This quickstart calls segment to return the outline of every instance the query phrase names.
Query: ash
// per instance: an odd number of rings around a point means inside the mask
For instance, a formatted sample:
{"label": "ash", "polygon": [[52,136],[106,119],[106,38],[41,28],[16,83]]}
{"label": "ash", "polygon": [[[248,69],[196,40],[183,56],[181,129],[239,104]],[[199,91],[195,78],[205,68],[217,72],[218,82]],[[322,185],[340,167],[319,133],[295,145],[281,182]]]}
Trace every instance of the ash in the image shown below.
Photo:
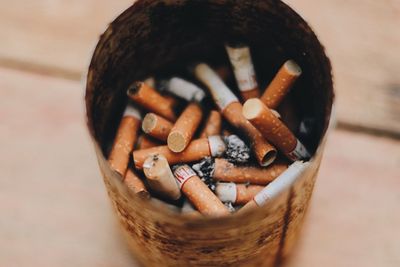
{"label": "ash", "polygon": [[214,162],[213,158],[209,157],[207,157],[198,163],[192,165],[192,169],[196,172],[203,182],[214,192],[215,192],[216,187],[216,183],[214,179],[212,178],[214,170]]}
{"label": "ash", "polygon": [[228,210],[232,213],[236,211],[236,210],[232,204],[232,202],[227,202],[223,204],[228,208]]}
{"label": "ash", "polygon": [[250,148],[236,135],[231,135],[223,138],[227,146],[227,149],[225,153],[228,161],[234,163],[247,163],[250,157]]}

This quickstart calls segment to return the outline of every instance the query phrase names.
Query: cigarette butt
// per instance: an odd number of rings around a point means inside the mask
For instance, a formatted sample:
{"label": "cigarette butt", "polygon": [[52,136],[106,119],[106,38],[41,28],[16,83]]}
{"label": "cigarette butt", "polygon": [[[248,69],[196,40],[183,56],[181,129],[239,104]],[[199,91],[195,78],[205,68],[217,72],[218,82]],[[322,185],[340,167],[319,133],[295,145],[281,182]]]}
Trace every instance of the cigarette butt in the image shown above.
{"label": "cigarette butt", "polygon": [[220,110],[223,110],[225,107],[233,102],[238,102],[239,100],[225,84],[221,79],[208,65],[204,63],[200,63],[195,67],[194,72],[195,76],[204,84],[206,85],[210,92],[216,104]]}
{"label": "cigarette butt", "polygon": [[127,95],[136,103],[140,105],[146,109],[166,118],[171,121],[175,121],[177,119],[170,101],[163,96],[158,93],[155,89],[149,86],[143,82],[134,82],[128,87],[127,91]]}
{"label": "cigarette butt", "polygon": [[271,164],[276,158],[277,152],[276,150],[249,121],[243,116],[242,112],[243,106],[239,102],[234,102],[227,106],[222,112],[223,115],[230,124],[236,128],[241,132],[248,137],[251,146],[257,160],[261,166],[267,166]]}
{"label": "cigarette butt", "polygon": [[142,130],[147,134],[157,139],[162,141],[166,141],[169,133],[171,130],[173,126],[173,124],[167,120],[162,117],[157,115],[154,113],[147,113],[143,120],[142,125]]}
{"label": "cigarette butt", "polygon": [[145,186],[143,182],[136,174],[133,170],[129,169],[128,169],[125,176],[124,181],[125,184],[131,192],[140,197],[146,199],[150,198],[150,195]]}
{"label": "cigarette butt", "polygon": [[216,158],[215,160],[213,178],[218,181],[230,182],[239,183],[248,183],[258,185],[266,185],[272,181],[276,178],[283,172],[287,169],[288,165],[284,163],[275,163],[266,167],[261,168],[252,166],[237,166],[227,160],[223,159]]}
{"label": "cigarette butt", "polygon": [[264,205],[279,195],[283,191],[290,187],[294,182],[303,172],[309,164],[308,162],[296,161],[290,165],[287,170],[280,174],[277,179],[276,179],[265,187],[258,193],[254,196],[253,200],[249,201],[246,205],[242,207],[239,211],[241,213],[256,207],[260,207]]}
{"label": "cigarette butt", "polygon": [[277,109],[277,108],[289,91],[302,72],[301,68],[296,62],[292,60],[287,60],[283,65],[273,79],[266,89],[264,93],[260,98],[263,103],[272,109]]}
{"label": "cigarette butt", "polygon": [[221,115],[218,111],[212,110],[209,115],[208,119],[206,120],[204,128],[201,133],[200,136],[201,138],[216,135],[220,135],[221,131],[222,119]]}
{"label": "cigarette butt", "polygon": [[304,146],[294,135],[287,127],[283,122],[279,120],[261,100],[255,98],[246,101],[243,108],[243,115],[260,131],[263,136],[273,144],[280,150],[290,159],[294,161],[296,160],[305,159],[311,157],[307,150]]}
{"label": "cigarette butt", "polygon": [[141,134],[143,135],[139,136],[136,149],[141,150],[150,148],[162,145],[159,141],[147,135]]}
{"label": "cigarette butt", "polygon": [[256,78],[254,67],[251,57],[250,50],[249,46],[233,47],[226,45],[226,50],[233,68],[236,80],[243,99],[245,101],[251,98],[255,98],[260,96],[260,92]]}
{"label": "cigarette butt", "polygon": [[236,203],[234,204],[243,205],[247,203],[253,199],[255,195],[257,195],[264,187],[265,186],[255,185],[237,184],[236,186],[237,192]]}
{"label": "cigarette butt", "polygon": [[187,146],[190,142],[193,136],[201,121],[202,117],[202,111],[200,107],[197,103],[192,102],[187,106],[178,119],[170,131],[167,138],[167,143],[170,150],[177,153],[183,151]]}
{"label": "cigarette butt", "polygon": [[143,170],[146,177],[148,181],[150,187],[155,191],[161,194],[174,200],[179,199],[181,195],[180,189],[177,183],[171,170],[167,160],[163,155],[159,154],[155,154],[148,157],[145,161],[143,165]]}
{"label": "cigarette butt", "polygon": [[181,165],[174,170],[174,173],[176,180],[180,187],[182,191],[199,212],[204,215],[217,217],[220,216],[224,216],[230,214],[229,210],[226,207],[218,198],[196,174],[188,165]]}
{"label": "cigarette butt", "polygon": [[130,155],[133,149],[135,143],[137,139],[137,133],[140,126],[140,121],[141,119],[139,111],[130,105],[129,104],[125,110],[124,114],[117,131],[108,160],[111,166],[111,168],[120,173],[123,178],[126,172],[129,161]]}
{"label": "cigarette butt", "polygon": [[230,202],[237,205],[243,205],[252,200],[256,194],[260,192],[265,186],[255,185],[240,184],[230,183],[217,183],[215,192],[219,199],[223,202]]}
{"label": "cigarette butt", "polygon": [[187,101],[190,102],[195,102],[200,103],[205,97],[206,96],[204,91],[199,87],[193,83],[177,77],[173,77],[175,78],[172,78],[168,81],[166,81],[164,86],[167,91],[172,94],[182,98]]}
{"label": "cigarette butt", "polygon": [[276,149],[272,146],[262,137],[261,133],[244,118],[242,114],[242,107],[237,98],[218,76],[208,65],[202,63],[195,66],[195,74],[197,78],[207,86],[215,102],[221,111],[223,116],[228,122],[247,136],[251,143],[256,158],[261,166],[266,166],[272,163],[276,157]]}
{"label": "cigarette butt", "polygon": [[211,136],[211,137],[194,140],[189,144],[185,150],[179,153],[172,152],[167,146],[159,146],[141,150],[134,150],[133,155],[134,162],[136,169],[142,169],[144,161],[151,155],[158,154],[162,154],[167,160],[170,165],[173,165],[179,163],[184,163],[198,161],[206,157],[218,157],[222,155],[226,150],[226,146],[224,142],[220,136]]}

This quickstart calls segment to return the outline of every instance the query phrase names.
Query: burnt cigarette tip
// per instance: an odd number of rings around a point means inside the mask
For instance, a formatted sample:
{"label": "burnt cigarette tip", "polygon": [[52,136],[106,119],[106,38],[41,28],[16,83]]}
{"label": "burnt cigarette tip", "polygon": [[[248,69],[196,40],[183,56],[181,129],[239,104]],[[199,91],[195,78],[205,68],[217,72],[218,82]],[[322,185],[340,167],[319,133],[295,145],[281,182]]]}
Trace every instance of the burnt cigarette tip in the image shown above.
{"label": "burnt cigarette tip", "polygon": [[134,82],[129,86],[127,90],[127,94],[128,96],[136,94],[140,89],[143,85],[144,83],[140,81],[136,81]]}
{"label": "burnt cigarette tip", "polygon": [[289,73],[295,76],[300,76],[302,72],[302,70],[300,66],[293,60],[287,60],[284,64],[284,66]]}

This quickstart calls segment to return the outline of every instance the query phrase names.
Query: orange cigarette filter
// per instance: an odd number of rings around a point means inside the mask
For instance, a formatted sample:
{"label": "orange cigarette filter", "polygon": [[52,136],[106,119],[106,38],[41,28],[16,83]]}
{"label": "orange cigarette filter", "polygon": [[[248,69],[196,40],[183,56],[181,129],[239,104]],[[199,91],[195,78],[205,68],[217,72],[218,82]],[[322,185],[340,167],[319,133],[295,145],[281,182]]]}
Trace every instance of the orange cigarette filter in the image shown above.
{"label": "orange cigarette filter", "polygon": [[238,184],[232,183],[217,183],[216,188],[216,194],[222,202],[230,202],[237,205],[243,205],[247,203],[253,199],[255,195],[257,195],[265,186],[257,185]]}
{"label": "orange cigarette filter", "polygon": [[235,205],[236,204],[242,205],[247,203],[253,199],[255,195],[257,195],[264,187],[265,186],[255,185],[237,184],[236,186],[237,194],[236,201]]}
{"label": "orange cigarette filter", "polygon": [[211,137],[194,140],[189,144],[185,150],[179,153],[172,152],[167,146],[159,146],[141,150],[137,150],[133,152],[133,156],[135,167],[142,170],[144,161],[151,155],[160,154],[164,156],[167,160],[170,165],[181,163],[191,162],[198,161],[206,157],[218,157],[222,155],[226,150],[226,146],[224,142],[220,136],[211,136]]}
{"label": "orange cigarette filter", "polygon": [[239,183],[247,183],[259,185],[266,185],[272,181],[288,168],[288,165],[284,163],[275,163],[267,167],[259,168],[261,167],[247,166],[237,166],[230,162],[225,159],[221,159],[217,158],[215,160],[213,178],[218,181],[230,182]]}
{"label": "orange cigarette filter", "polygon": [[124,114],[117,131],[108,160],[111,166],[111,168],[118,172],[123,178],[126,172],[132,150],[137,139],[137,135],[139,127],[140,127],[141,119],[139,111],[129,104],[125,110]]}
{"label": "orange cigarette filter", "polygon": [[247,136],[251,143],[252,148],[257,160],[261,166],[266,166],[270,164],[275,160],[277,152],[275,148],[262,137],[261,133],[244,118],[242,114],[242,107],[237,98],[232,92],[209,66],[203,63],[200,63],[195,68],[195,76],[208,87],[213,98],[220,110],[223,116],[231,125],[240,130],[243,134]]}
{"label": "orange cigarette filter", "polygon": [[180,186],[181,190],[201,214],[208,216],[212,216],[216,217],[223,216],[231,214],[228,209],[218,198],[196,174],[188,165],[181,165],[174,170],[174,174],[179,186]]}
{"label": "orange cigarette filter", "polygon": [[167,120],[160,116],[154,113],[147,113],[143,120],[142,125],[142,130],[147,134],[157,139],[162,141],[166,141],[169,133],[171,130],[173,126],[173,124]]}
{"label": "orange cigarette filter", "polygon": [[238,102],[233,102],[227,107],[222,111],[223,116],[236,128],[248,137],[251,146],[255,155],[257,160],[261,166],[267,166],[273,163],[276,158],[277,152],[275,148],[269,143],[265,140],[261,134],[242,114],[242,110],[243,106]]}
{"label": "orange cigarette filter", "polygon": [[126,173],[124,180],[124,183],[133,194],[146,199],[150,198],[150,195],[145,186],[143,182],[132,169],[129,168]]}
{"label": "orange cigarette filter", "polygon": [[266,89],[264,93],[260,98],[263,103],[272,109],[277,109],[280,104],[290,90],[294,83],[298,79],[302,72],[301,68],[299,66],[296,62],[292,60],[287,60],[283,65],[278,72]]}
{"label": "orange cigarette filter", "polygon": [[175,153],[182,152],[188,145],[192,139],[193,136],[201,121],[202,117],[202,111],[200,107],[197,103],[191,102],[185,109],[179,117],[169,133],[167,140],[167,144],[169,149]]}
{"label": "orange cigarette filter", "polygon": [[205,124],[204,128],[201,133],[200,136],[202,138],[215,135],[220,135],[221,131],[222,119],[221,115],[218,111],[212,110]]}
{"label": "orange cigarette filter", "polygon": [[[178,100],[174,97],[170,95],[163,95],[163,96],[169,103],[169,105],[174,106],[176,106],[178,104]],[[152,88],[156,88],[156,81],[154,77],[150,77],[143,81],[148,85],[148,86]]]}
{"label": "orange cigarette filter", "polygon": [[253,197],[253,199],[243,206],[237,213],[243,213],[255,208],[260,207],[264,205],[272,200],[278,196],[282,194],[282,191],[287,190],[288,187],[293,184],[296,179],[306,170],[309,165],[309,162],[296,161],[290,165],[287,170],[286,170],[276,179],[265,187]]}
{"label": "orange cigarette filter", "polygon": [[294,161],[309,158],[310,156],[307,150],[304,146],[294,135],[283,122],[278,119],[265,104],[258,99],[254,99],[247,100],[244,106],[243,111],[243,115],[260,131],[263,136],[273,144],[280,150],[290,159]]}
{"label": "orange cigarette filter", "polygon": [[161,116],[162,116],[171,121],[176,121],[176,116],[173,109],[174,108],[170,100],[169,100],[163,96],[154,89],[143,82],[134,82],[129,86],[127,90],[127,94],[134,102],[148,110],[153,112]]}
{"label": "orange cigarette filter", "polygon": [[150,148],[162,145],[162,143],[155,139],[147,135],[143,134],[139,136],[136,148],[137,150],[141,150]]}
{"label": "orange cigarette filter", "polygon": [[248,46],[244,46],[234,47],[226,45],[226,50],[233,68],[234,74],[243,100],[245,101],[248,99],[258,97],[260,96],[260,92],[256,78],[256,76],[250,53],[250,49]]}

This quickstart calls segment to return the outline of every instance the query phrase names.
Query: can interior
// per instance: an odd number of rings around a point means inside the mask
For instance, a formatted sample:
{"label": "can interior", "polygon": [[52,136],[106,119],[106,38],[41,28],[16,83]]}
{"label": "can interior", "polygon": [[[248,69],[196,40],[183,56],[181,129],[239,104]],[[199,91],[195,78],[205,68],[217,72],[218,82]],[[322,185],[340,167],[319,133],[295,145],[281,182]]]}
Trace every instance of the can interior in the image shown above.
{"label": "can interior", "polygon": [[[250,46],[260,88],[265,88],[283,63],[289,59],[294,59],[302,68],[303,74],[291,91],[289,96],[300,118],[310,117],[316,122],[308,139],[303,141],[310,151],[315,151],[328,125],[333,98],[331,66],[322,46],[313,32],[303,19],[281,1],[227,1],[217,0],[201,1],[185,0],[165,1],[139,0],[112,22],[99,40],[90,65],[87,80],[86,101],[88,124],[91,133],[99,144],[106,156],[108,147],[112,141],[122,113],[127,101],[126,90],[131,82],[144,79],[151,75],[161,78],[176,75],[196,81],[190,73],[190,67],[196,62],[206,62],[213,66],[230,65],[223,46],[224,42],[244,43]],[[233,80],[227,83],[234,91],[238,90]]]}

